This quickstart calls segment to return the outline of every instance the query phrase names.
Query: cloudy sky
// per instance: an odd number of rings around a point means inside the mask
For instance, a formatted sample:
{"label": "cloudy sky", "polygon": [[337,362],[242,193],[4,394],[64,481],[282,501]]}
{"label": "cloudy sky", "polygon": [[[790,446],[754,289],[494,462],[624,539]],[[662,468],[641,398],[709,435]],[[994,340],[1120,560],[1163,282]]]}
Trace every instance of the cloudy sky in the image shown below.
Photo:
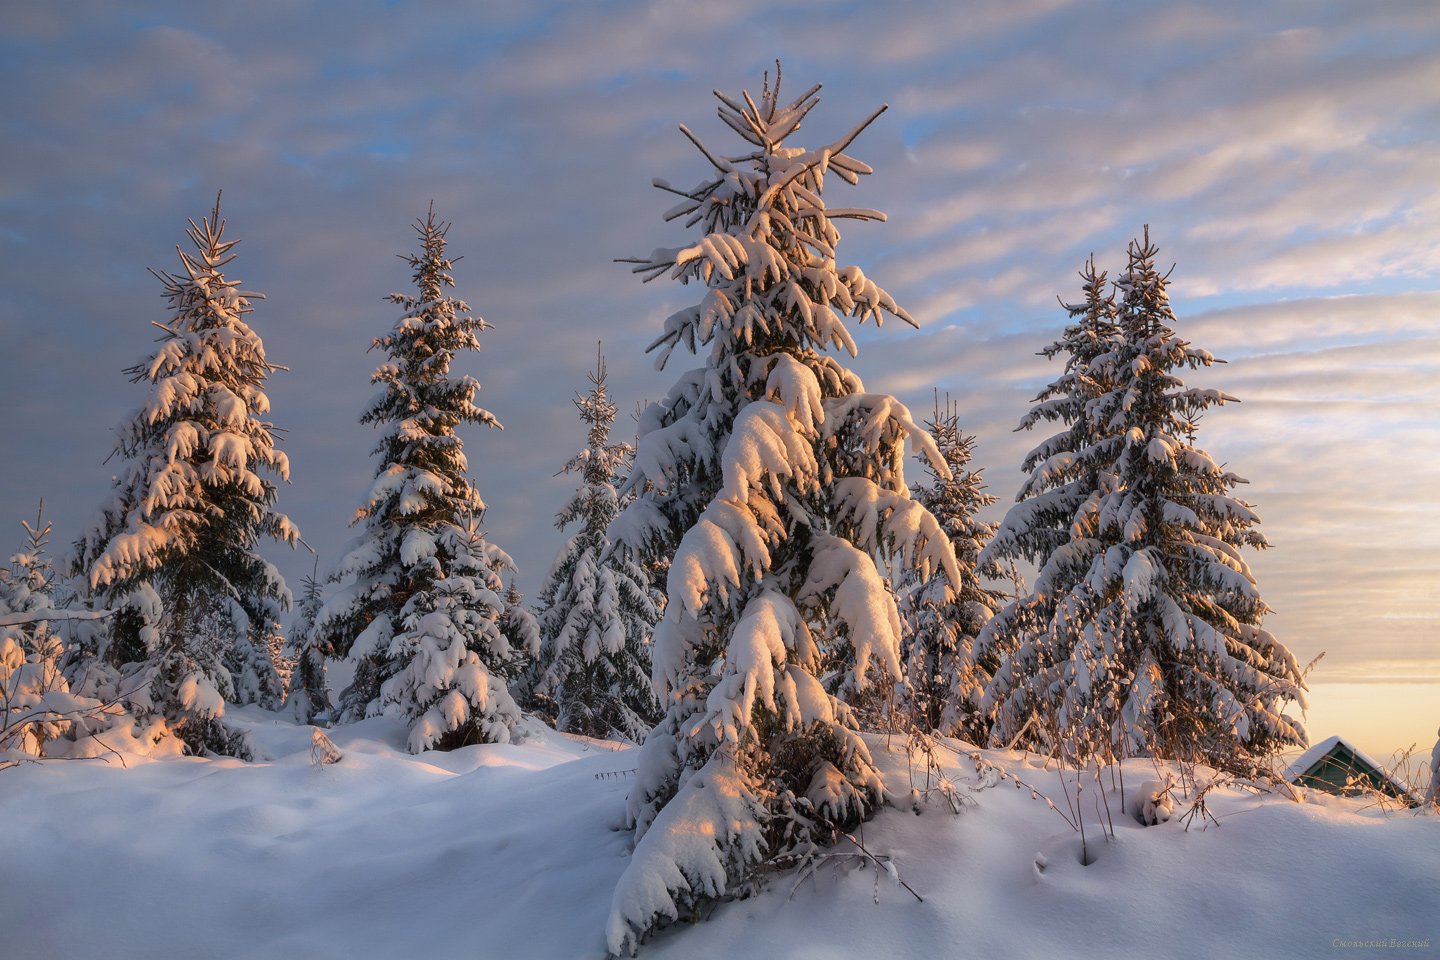
{"label": "cloudy sky", "polygon": [[[63,545],[86,524],[108,488],[113,429],[143,397],[120,371],[146,354],[165,305],[147,267],[172,268],[186,219],[207,213],[219,187],[232,234],[244,240],[229,274],[268,296],[251,317],[273,360],[291,367],[269,391],[294,472],[281,500],[327,568],[348,536],[346,524],[372,473],[372,431],[355,420],[370,393],[368,344],[397,318],[383,295],[407,287],[413,220],[430,202],[450,221],[460,294],[496,327],[466,364],[506,431],[466,435],[492,538],[515,555],[532,594],[561,539],[550,523],[572,483],[552,475],[584,438],[570,402],[602,339],[621,409],[661,396],[686,358],[657,374],[643,350],[668,313],[697,298],[693,288],[638,281],[612,260],[684,242],[651,178],[697,183],[707,164],[676,129],[683,121],[721,152],[739,145],[715,117],[711,90],[756,89],[777,57],[791,92],[823,82],[822,102],[794,143],[830,141],[882,102],[891,106],[850,151],[877,169],[856,188],[834,181],[831,204],[882,208],[890,222],[850,226],[840,253],[886,286],[922,325],[864,329],[856,368],[871,389],[895,393],[923,412],[935,387],[956,398],[993,491],[1009,502],[1030,437],[1011,430],[1055,369],[1033,354],[1057,334],[1086,255],[1117,274],[1127,241],[1147,223],[1168,265],[1181,335],[1230,362],[1190,378],[1242,398],[1206,416],[1198,441],[1244,477],[1274,548],[1252,559],[1277,632],[1303,660],[1327,650],[1315,680],[1440,684],[1440,10],[1433,1],[1132,3],[1049,0],[913,3],[633,0],[585,3],[125,3],[6,4],[0,48],[0,498],[12,536],[43,495]],[[296,581],[313,561],[276,555]]]}

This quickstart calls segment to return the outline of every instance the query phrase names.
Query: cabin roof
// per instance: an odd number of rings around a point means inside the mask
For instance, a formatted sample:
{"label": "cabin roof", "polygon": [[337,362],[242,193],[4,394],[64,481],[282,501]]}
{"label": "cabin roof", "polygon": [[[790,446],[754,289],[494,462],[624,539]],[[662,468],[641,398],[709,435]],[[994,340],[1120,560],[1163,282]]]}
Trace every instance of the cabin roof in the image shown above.
{"label": "cabin roof", "polygon": [[1285,779],[1290,780],[1309,771],[1325,757],[1333,752],[1337,746],[1343,746],[1358,759],[1381,772],[1383,767],[1348,740],[1340,736],[1336,735],[1314,744],[1290,764],[1285,773]]}
{"label": "cabin roof", "polygon": [[[1291,782],[1305,781],[1302,785],[1324,789],[1328,785],[1338,788],[1330,792],[1339,792],[1345,784],[1333,781],[1335,773],[1346,773],[1358,780],[1367,778],[1375,788],[1399,799],[1411,799],[1408,791],[1391,777],[1380,764],[1343,737],[1331,736],[1309,748],[1286,769],[1285,779]],[[1324,776],[1327,766],[1338,768],[1330,777]]]}

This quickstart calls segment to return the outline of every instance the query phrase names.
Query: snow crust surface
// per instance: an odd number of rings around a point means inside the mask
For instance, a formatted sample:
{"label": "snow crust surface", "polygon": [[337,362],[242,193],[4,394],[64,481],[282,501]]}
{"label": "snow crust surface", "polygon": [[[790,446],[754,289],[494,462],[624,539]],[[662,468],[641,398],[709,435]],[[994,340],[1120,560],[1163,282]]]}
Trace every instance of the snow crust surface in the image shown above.
{"label": "snow crust surface", "polygon": [[[626,794],[635,781],[636,749],[560,735],[527,720],[522,741],[410,756],[401,721],[382,717],[327,731],[345,757],[333,766],[311,763],[311,729],[250,706],[226,711],[271,760],[196,759],[46,762],[0,771],[0,955],[43,960],[96,956],[153,960],[192,958],[601,958],[611,897],[630,856],[631,833],[622,829]],[[1300,803],[1221,788],[1207,798],[1219,825],[1183,827],[1184,798],[1169,821],[1144,828],[1112,796],[1116,841],[1092,846],[1093,864],[1081,866],[1079,835],[1014,777],[1064,805],[1056,775],[1015,754],[986,753],[1010,777],[978,776],[967,757],[941,750],[945,771],[972,800],[955,816],[941,800],[888,807],[855,835],[888,866],[839,855],[803,879],[779,873],[759,897],[719,904],[702,924],[678,923],[642,944],[639,956],[661,960],[754,957],[1020,958],[1079,955],[1312,957],[1332,954],[1334,941],[1440,940],[1440,817],[1366,807],[1364,802],[1311,793]],[[909,783],[901,744],[866,737],[892,788]],[[1132,792],[1156,771],[1147,762],[1126,768]],[[898,875],[925,899],[919,902],[895,882]],[[843,840],[834,853],[857,852]]]}

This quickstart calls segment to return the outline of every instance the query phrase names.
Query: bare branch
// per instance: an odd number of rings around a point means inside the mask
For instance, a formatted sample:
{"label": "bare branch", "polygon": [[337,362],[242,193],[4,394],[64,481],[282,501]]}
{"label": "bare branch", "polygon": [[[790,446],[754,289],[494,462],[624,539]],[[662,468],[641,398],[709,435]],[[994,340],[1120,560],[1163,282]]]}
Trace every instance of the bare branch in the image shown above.
{"label": "bare branch", "polygon": [[882,104],[848,134],[830,147],[831,154],[839,154],[855,140],[858,135],[862,132],[884,112],[888,109],[888,104]]}
{"label": "bare branch", "polygon": [[0,627],[21,625],[49,621],[99,621],[114,614],[113,610],[92,611],[45,608],[38,608],[34,610],[0,614]]}
{"label": "bare branch", "polygon": [[733,167],[713,155],[696,136],[689,129],[684,123],[679,125],[679,130],[686,136],[717,170],[723,173],[729,173],[733,171]]}

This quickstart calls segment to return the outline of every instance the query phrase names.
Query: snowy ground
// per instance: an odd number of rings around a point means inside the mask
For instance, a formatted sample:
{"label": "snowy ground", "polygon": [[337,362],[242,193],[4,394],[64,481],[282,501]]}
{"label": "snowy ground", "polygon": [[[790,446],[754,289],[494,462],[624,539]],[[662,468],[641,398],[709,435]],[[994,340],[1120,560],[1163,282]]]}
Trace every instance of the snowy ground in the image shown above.
{"label": "snowy ground", "polygon": [[[323,768],[311,764],[310,732],[253,709],[236,711],[273,762],[187,759],[119,764],[59,762],[0,771],[0,956],[19,958],[470,958],[600,958],[611,892],[628,855],[629,834],[618,829],[633,760],[630,751],[571,739],[535,726],[528,742],[412,757],[402,751],[403,729],[382,719],[332,731],[345,760]],[[939,800],[910,813],[906,756],[877,739],[874,746],[900,799],[862,830],[867,848],[891,857],[923,903],[872,866],[826,865],[805,881],[779,875],[759,898],[719,905],[708,922],[675,926],[641,948],[649,958],[1026,958],[1102,954],[1121,957],[1315,957],[1347,952],[1337,941],[1426,941],[1440,951],[1440,819],[1321,796],[1301,804],[1228,789],[1211,794],[1219,826],[1185,829],[1177,819],[1148,829],[1115,810],[1115,837],[1088,867],[1080,863],[1079,838],[1059,815],[1007,778],[985,788],[968,761],[949,754],[950,771],[973,801],[957,817]],[[1014,757],[989,754],[1002,768],[1060,800],[1056,776]],[[1129,787],[1154,773],[1137,764],[1129,773]]]}

